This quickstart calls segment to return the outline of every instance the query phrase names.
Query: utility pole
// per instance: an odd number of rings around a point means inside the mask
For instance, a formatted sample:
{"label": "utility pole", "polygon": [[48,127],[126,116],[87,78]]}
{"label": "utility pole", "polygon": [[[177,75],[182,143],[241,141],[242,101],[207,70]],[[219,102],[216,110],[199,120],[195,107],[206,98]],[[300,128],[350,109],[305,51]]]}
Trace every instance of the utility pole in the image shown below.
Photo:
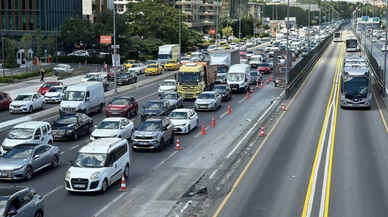
{"label": "utility pole", "polygon": [[308,46],[310,49],[310,32],[311,24],[310,26],[311,18],[311,3],[309,3],[308,14]]}
{"label": "utility pole", "polygon": [[[319,27],[318,25],[319,35],[321,31],[321,21],[322,23],[321,18],[321,14],[322,16],[321,12],[322,10],[321,5],[321,1],[319,0],[319,6],[318,4],[319,10]],[[309,49],[310,51],[310,46]]]}
{"label": "utility pole", "polygon": [[216,48],[218,48],[218,33],[219,29],[218,31],[219,23],[219,10],[218,3],[219,1],[217,0],[216,3],[216,23],[215,21],[216,27]]}
{"label": "utility pole", "polygon": [[[181,38],[182,24],[182,15],[183,1],[181,0],[181,2],[179,12],[179,64],[181,60],[182,44]],[[217,45],[217,40],[216,42],[216,47]]]}
{"label": "utility pole", "polygon": [[[384,52],[384,63],[383,80],[383,95],[385,98],[386,94],[386,68],[387,56],[387,52]],[[385,26],[385,42],[383,46],[386,46],[387,42],[387,35],[388,37],[387,30],[388,14],[388,0],[386,0],[385,11],[385,21],[386,19]]]}
{"label": "utility pole", "polygon": [[286,39],[287,43],[286,49],[287,57],[286,67],[285,84],[286,82],[285,88],[287,88],[289,81],[289,66],[290,62],[289,45],[289,0],[287,0],[287,12],[286,25],[287,35]]}
{"label": "utility pole", "polygon": [[239,38],[241,41],[241,0],[239,0],[239,15],[238,13],[239,17]]}
{"label": "utility pole", "polygon": [[[114,57],[115,59],[117,54],[116,39],[116,7],[114,7],[113,12],[113,38],[114,44],[113,49],[114,53]],[[111,62],[114,64],[112,64],[114,72],[114,92],[117,93],[118,93],[117,88],[117,69],[116,62],[114,61]]]}

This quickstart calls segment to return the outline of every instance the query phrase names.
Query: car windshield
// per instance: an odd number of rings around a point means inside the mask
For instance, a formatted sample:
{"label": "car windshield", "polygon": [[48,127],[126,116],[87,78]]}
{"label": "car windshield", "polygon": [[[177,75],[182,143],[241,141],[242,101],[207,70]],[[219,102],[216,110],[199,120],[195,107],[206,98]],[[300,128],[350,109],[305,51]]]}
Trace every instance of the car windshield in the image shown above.
{"label": "car windshield", "polygon": [[132,63],[132,68],[141,67],[140,64],[135,64],[137,63],[133,64]]}
{"label": "car windshield", "polygon": [[166,93],[168,94],[163,94],[162,97],[164,99],[177,99],[177,97],[178,99],[177,94],[173,93]]}
{"label": "car windshield", "polygon": [[102,121],[97,127],[97,129],[119,129],[119,121]]}
{"label": "car windshield", "polygon": [[72,124],[77,122],[77,117],[75,116],[63,116],[63,117],[55,121],[55,124],[58,125],[67,125]]}
{"label": "car windshield", "polygon": [[217,74],[222,73],[220,74],[227,73],[228,69],[228,67],[227,66],[219,65],[221,66],[217,66],[216,72]]}
{"label": "car windshield", "polygon": [[156,131],[161,130],[161,121],[144,121],[146,122],[142,122],[138,128],[139,131]]}
{"label": "car windshield", "polygon": [[178,75],[178,82],[183,83],[197,84],[201,80],[200,77],[200,73],[194,72],[179,72]]}
{"label": "car windshield", "polygon": [[92,153],[78,153],[75,160],[73,164],[73,166],[77,167],[88,168],[100,168],[104,167],[107,156],[106,154]]}
{"label": "car windshield", "polygon": [[6,197],[0,197],[0,215],[3,216],[5,212],[7,206],[8,198]]}
{"label": "car windshield", "polygon": [[49,91],[50,92],[62,92],[63,91],[63,87],[51,87]]}
{"label": "car windshield", "polygon": [[201,99],[211,99],[215,98],[214,94],[212,93],[203,93],[199,95],[198,98]]}
{"label": "car windshield", "polygon": [[151,64],[153,65],[148,65],[147,68],[157,68],[157,65]]}
{"label": "car windshield", "polygon": [[216,90],[225,91],[226,90],[226,86],[224,86],[218,85],[220,86],[215,86],[214,89]]}
{"label": "car windshield", "polygon": [[187,119],[187,112],[174,112],[170,113],[169,117],[172,119]]}
{"label": "car windshield", "polygon": [[173,61],[167,61],[168,64],[175,64],[177,62]]}
{"label": "car windshield", "polygon": [[165,86],[175,86],[175,82],[171,81],[164,81],[162,85]]}
{"label": "car windshield", "polygon": [[258,76],[259,75],[257,71],[250,71],[250,75],[253,76]]}
{"label": "car windshield", "polygon": [[63,101],[83,101],[85,97],[85,92],[83,91],[66,91],[64,97]]}
{"label": "car windshield", "polygon": [[146,109],[149,110],[160,110],[162,107],[162,103],[160,102],[148,102],[145,106]]}
{"label": "car windshield", "polygon": [[33,137],[34,129],[24,128],[14,128],[8,133],[7,138],[10,139],[31,139]]}
{"label": "car windshield", "polygon": [[366,97],[368,92],[369,80],[368,78],[360,77],[356,77],[348,79],[345,80],[344,78],[343,89],[343,90],[346,96],[358,97],[359,96]]}
{"label": "car windshield", "polygon": [[269,67],[269,64],[259,64],[258,67]]}
{"label": "car windshield", "polygon": [[17,95],[17,98],[16,96],[15,101],[31,101],[32,99],[32,95]]}
{"label": "car windshield", "polygon": [[129,99],[123,98],[114,98],[111,103],[111,104],[116,105],[126,105],[130,104]]}
{"label": "car windshield", "polygon": [[9,159],[26,159],[30,157],[33,151],[33,146],[28,145],[18,145],[20,146],[16,146],[6,153],[3,157]]}
{"label": "car windshield", "polygon": [[235,82],[236,82],[244,80],[245,74],[235,73],[228,73],[228,81]]}
{"label": "car windshield", "polygon": [[128,73],[120,73],[119,77],[120,76],[122,78],[127,78],[131,75]]}

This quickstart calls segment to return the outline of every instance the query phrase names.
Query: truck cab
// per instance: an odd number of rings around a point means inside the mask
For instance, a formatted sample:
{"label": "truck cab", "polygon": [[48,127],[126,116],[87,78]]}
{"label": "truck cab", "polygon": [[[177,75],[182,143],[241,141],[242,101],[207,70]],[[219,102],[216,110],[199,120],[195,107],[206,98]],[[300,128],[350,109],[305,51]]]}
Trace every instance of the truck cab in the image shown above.
{"label": "truck cab", "polygon": [[200,93],[205,89],[206,85],[205,83],[206,69],[202,64],[194,63],[189,63],[180,67],[180,68],[177,75],[178,87],[178,93],[185,99],[193,99],[197,98]]}

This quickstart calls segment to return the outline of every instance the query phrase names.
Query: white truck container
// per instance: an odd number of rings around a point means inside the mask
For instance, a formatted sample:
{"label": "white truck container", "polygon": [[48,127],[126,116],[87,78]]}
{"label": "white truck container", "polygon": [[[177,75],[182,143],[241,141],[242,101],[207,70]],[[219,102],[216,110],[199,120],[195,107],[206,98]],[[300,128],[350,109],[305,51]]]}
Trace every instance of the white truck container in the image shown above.
{"label": "white truck container", "polygon": [[219,50],[215,51],[209,52],[210,60],[210,64],[208,65],[215,67],[216,69],[216,74],[217,76],[216,83],[226,83],[226,75],[231,65],[238,64],[240,63],[240,54],[239,50]]}
{"label": "white truck container", "polygon": [[105,103],[104,98],[104,88],[102,82],[85,82],[87,83],[82,83],[75,85],[69,86],[66,90],[62,101],[60,104],[60,114],[73,114],[78,112],[88,114],[94,112],[101,112],[103,109]]}
{"label": "white truck container", "polygon": [[230,87],[233,92],[247,92],[249,88],[250,76],[250,65],[248,64],[236,64],[231,66],[228,72],[227,77],[227,83]]}
{"label": "white truck container", "polygon": [[180,49],[178,44],[167,44],[169,45],[164,45],[159,47],[158,55],[158,59],[157,60],[160,65],[164,66],[165,63],[169,60],[178,60],[180,55]]}

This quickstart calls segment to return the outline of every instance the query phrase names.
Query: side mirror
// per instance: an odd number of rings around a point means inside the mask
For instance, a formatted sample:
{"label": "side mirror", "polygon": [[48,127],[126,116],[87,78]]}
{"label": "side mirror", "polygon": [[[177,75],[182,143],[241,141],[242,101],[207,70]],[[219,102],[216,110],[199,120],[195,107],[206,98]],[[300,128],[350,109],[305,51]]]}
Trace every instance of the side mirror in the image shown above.
{"label": "side mirror", "polygon": [[74,161],[70,160],[72,161],[69,161],[69,165],[72,166],[74,165]]}
{"label": "side mirror", "polygon": [[40,155],[34,155],[33,160],[36,160],[40,158]]}
{"label": "side mirror", "polygon": [[85,101],[89,101],[90,99],[90,97],[86,97],[85,100]]}
{"label": "side mirror", "polygon": [[7,214],[7,216],[15,216],[17,213],[17,211],[15,210],[9,210]]}

